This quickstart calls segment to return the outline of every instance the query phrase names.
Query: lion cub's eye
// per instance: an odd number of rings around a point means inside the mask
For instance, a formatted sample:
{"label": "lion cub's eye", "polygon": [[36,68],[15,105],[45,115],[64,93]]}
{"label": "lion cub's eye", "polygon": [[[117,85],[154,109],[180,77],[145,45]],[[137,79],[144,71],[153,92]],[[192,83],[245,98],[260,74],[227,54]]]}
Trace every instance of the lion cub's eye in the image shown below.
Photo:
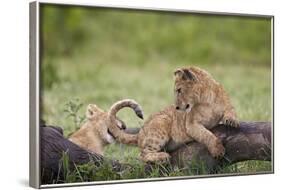
{"label": "lion cub's eye", "polygon": [[181,93],[181,88],[177,89],[176,90],[177,93]]}

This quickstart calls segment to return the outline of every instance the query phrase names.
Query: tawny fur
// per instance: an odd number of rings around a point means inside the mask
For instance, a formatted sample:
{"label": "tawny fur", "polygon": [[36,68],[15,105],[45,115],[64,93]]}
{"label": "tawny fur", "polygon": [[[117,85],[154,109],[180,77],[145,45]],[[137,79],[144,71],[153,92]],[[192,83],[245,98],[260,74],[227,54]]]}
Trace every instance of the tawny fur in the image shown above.
{"label": "tawny fur", "polygon": [[[97,154],[103,155],[104,147],[109,144],[115,142],[114,137],[109,133],[107,123],[105,122],[110,114],[116,114],[112,109],[108,112],[104,111],[97,106],[93,104],[89,104],[87,108],[86,115],[87,119],[85,123],[80,127],[80,129],[72,134],[69,139],[71,141],[90,152],[99,153]],[[118,102],[118,104],[113,104],[124,107],[133,106],[133,109],[139,109],[138,112],[142,113],[141,108],[135,105],[133,100],[124,99]],[[114,124],[121,130],[125,129],[125,123],[116,117],[114,118]]]}
{"label": "tawny fur", "polygon": [[[171,146],[171,141],[174,144],[183,144],[195,140],[205,145],[213,157],[219,157],[223,156],[225,151],[223,146],[219,139],[208,130],[220,123],[234,127],[239,127],[235,111],[228,96],[221,85],[213,79],[213,77],[205,71],[197,67],[190,67],[177,69],[174,73],[175,77],[175,84],[174,88],[175,94],[175,105],[169,106],[163,110],[149,117],[140,131],[138,135],[130,135],[125,133],[118,129],[112,120],[110,120],[109,129],[112,133],[121,143],[132,144],[132,142],[136,142],[141,151],[140,158],[145,162],[164,162],[168,160],[170,156],[165,150]],[[114,113],[110,116],[113,117]]]}

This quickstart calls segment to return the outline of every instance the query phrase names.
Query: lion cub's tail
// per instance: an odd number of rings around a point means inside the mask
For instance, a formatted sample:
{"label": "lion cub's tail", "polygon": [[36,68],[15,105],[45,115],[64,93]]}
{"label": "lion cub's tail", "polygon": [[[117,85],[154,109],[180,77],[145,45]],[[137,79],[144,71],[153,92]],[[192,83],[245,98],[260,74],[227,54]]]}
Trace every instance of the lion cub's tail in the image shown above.
{"label": "lion cub's tail", "polygon": [[138,139],[138,135],[136,134],[129,134],[124,132],[124,130],[119,130],[121,129],[116,126],[116,119],[117,121],[116,115],[118,111],[125,107],[128,107],[133,109],[135,113],[139,118],[143,119],[143,114],[141,106],[135,101],[131,99],[126,99],[119,101],[112,105],[108,113],[107,124],[109,129],[111,133],[115,136],[116,140],[124,144],[126,144],[137,145]]}

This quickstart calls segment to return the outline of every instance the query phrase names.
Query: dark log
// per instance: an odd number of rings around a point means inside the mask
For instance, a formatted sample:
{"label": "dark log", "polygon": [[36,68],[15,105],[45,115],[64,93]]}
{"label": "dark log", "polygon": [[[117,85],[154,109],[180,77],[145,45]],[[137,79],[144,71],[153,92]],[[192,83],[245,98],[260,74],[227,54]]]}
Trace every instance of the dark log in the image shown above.
{"label": "dark log", "polygon": [[[63,153],[66,153],[69,159],[69,171],[75,169],[74,164],[78,165],[91,163],[98,166],[98,165],[102,164],[104,160],[107,160],[107,163],[111,163],[114,171],[119,172],[125,168],[129,167],[128,164],[121,164],[117,161],[107,159],[100,155],[99,154],[91,153],[73,143],[64,137],[62,128],[57,126],[46,125],[42,119],[40,122],[40,162],[41,180],[41,184],[50,184],[64,182],[64,177],[63,175],[64,171],[62,165],[62,159]],[[139,130],[139,128],[133,128],[129,129],[125,129],[127,133],[137,133]]]}
{"label": "dark log", "polygon": [[[101,155],[97,154],[90,153],[87,151],[81,148],[67,139],[63,135],[63,130],[59,127],[52,126],[48,126],[44,124],[41,124],[40,129],[40,158],[41,184],[47,184],[58,183],[63,182],[64,178],[63,173],[62,160],[63,153],[67,153],[69,160],[69,170],[73,170],[75,165],[85,164],[90,162],[96,165],[100,165],[105,159]],[[112,167],[117,171],[119,171],[121,166],[118,162],[114,161],[109,161],[112,163]]]}
{"label": "dark log", "polygon": [[[221,125],[217,126],[212,130],[214,134],[220,138],[225,146],[226,152],[225,156],[219,160],[212,158],[205,146],[196,142],[192,142],[182,146],[170,152],[171,156],[172,156],[171,163],[179,168],[189,168],[194,167],[194,161],[203,165],[207,168],[209,173],[214,172],[217,167],[223,166],[241,161],[250,160],[260,160],[271,161],[271,122],[240,122],[240,128],[233,128]],[[70,169],[73,169],[74,165],[85,164],[91,162],[96,165],[101,164],[106,159],[99,155],[90,153],[68,140],[63,135],[63,131],[60,127],[48,126],[41,123],[40,134],[40,144],[41,178],[41,184],[59,183],[63,181],[63,168],[61,168],[61,159],[64,151],[69,155],[69,163]],[[113,167],[116,172],[128,167],[115,161],[111,161]],[[138,133],[139,129],[135,128],[130,128],[126,129],[127,133],[135,134]]]}
{"label": "dark log", "polygon": [[172,159],[171,161],[173,165],[176,165],[180,168],[189,168],[194,167],[194,161],[204,165],[209,173],[215,172],[218,167],[222,167],[242,161],[250,160],[254,160],[271,161],[271,146],[271,122],[241,122],[239,128],[234,128],[226,126],[220,125],[214,128],[212,131],[215,135],[221,139],[226,151],[225,156],[221,159],[215,159],[210,155],[208,151],[204,145],[196,142],[192,142],[182,146],[178,149],[171,152]]}

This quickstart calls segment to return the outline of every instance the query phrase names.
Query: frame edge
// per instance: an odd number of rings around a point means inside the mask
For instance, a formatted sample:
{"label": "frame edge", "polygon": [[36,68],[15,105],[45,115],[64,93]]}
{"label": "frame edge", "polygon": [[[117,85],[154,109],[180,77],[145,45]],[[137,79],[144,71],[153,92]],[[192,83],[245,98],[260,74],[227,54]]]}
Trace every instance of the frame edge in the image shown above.
{"label": "frame edge", "polygon": [[39,125],[38,110],[39,107],[38,102],[38,91],[39,93],[38,85],[39,81],[38,80],[38,63],[37,65],[38,59],[37,52],[38,46],[38,32],[37,34],[38,28],[38,2],[34,1],[29,3],[29,186],[36,188],[40,188],[40,181],[39,176],[40,178],[39,159],[39,128],[38,123]]}

